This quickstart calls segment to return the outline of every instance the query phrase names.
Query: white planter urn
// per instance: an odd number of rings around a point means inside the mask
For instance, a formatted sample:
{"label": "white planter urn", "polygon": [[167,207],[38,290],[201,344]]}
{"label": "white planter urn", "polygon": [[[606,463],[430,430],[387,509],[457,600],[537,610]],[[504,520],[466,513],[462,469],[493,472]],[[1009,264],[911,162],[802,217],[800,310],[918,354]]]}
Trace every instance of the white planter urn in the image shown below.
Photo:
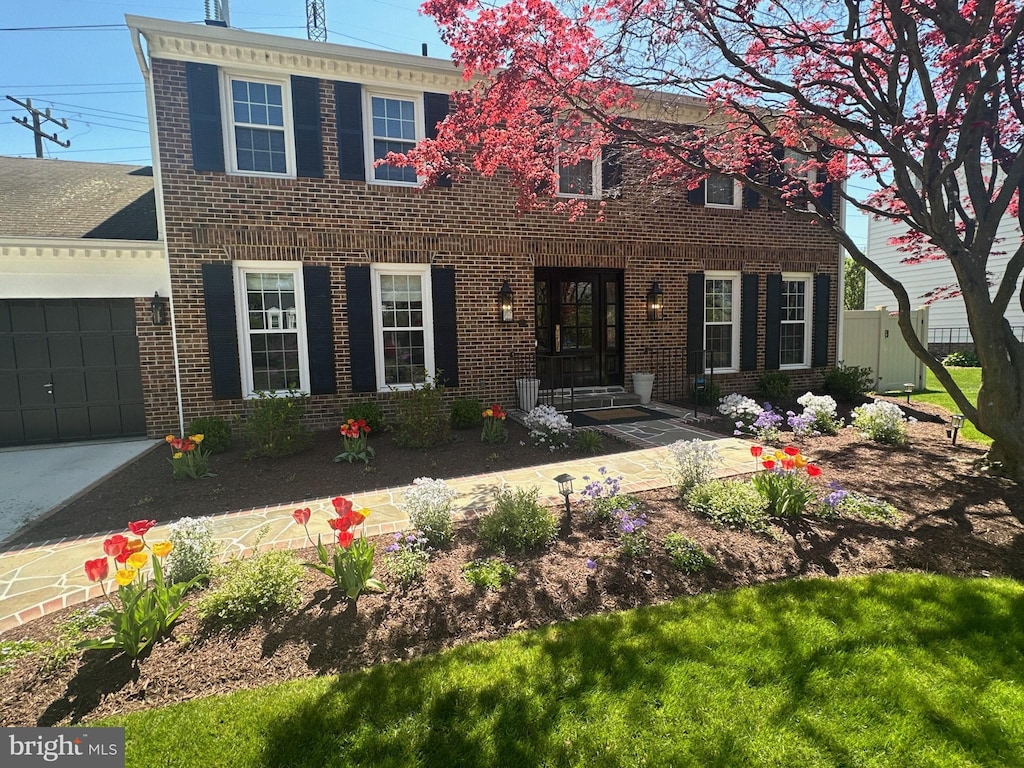
{"label": "white planter urn", "polygon": [[530,412],[536,405],[539,397],[540,385],[540,379],[534,378],[523,378],[515,380],[519,407],[525,412]]}
{"label": "white planter urn", "polygon": [[650,403],[656,374],[639,372],[632,374],[633,388],[634,392],[639,395],[641,404],[646,404]]}

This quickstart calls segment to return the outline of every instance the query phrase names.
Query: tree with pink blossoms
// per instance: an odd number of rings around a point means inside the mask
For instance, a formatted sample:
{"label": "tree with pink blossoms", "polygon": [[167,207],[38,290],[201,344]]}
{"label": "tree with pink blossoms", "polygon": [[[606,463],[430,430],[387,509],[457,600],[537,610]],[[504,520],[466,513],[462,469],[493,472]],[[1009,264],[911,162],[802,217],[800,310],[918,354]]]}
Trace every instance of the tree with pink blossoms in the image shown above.
{"label": "tree with pink blossoms", "polygon": [[[695,0],[598,0],[586,5],[564,0],[511,0],[497,7],[472,0],[427,0],[422,10],[434,16],[466,79],[465,89],[453,94],[454,109],[433,138],[391,161],[413,164],[429,185],[445,174],[503,174],[517,188],[519,210],[550,207],[572,216],[603,216],[602,201],[557,197],[556,163],[568,166],[614,154],[629,158],[629,193],[695,188],[711,174],[726,174],[794,218],[812,220],[831,231],[853,258],[896,295],[903,334],[910,348],[927,364],[966,416],[994,441],[990,457],[1019,481],[1024,480],[1024,347],[1003,316],[1011,301],[1024,303],[1018,283],[1024,266],[1024,243],[1000,241],[996,231],[1004,217],[1021,218],[1017,195],[1024,181],[1023,8],[1019,3],[988,0],[872,0],[823,3]],[[909,320],[912,300],[903,284],[866,256],[843,227],[843,200],[869,215],[900,223],[907,233],[895,240],[909,262],[948,259],[957,277],[954,286],[937,286],[929,298],[962,295],[984,375],[977,405],[969,400],[914,332]],[[858,200],[841,183],[853,177],[867,179],[879,192]],[[1002,250],[1010,255],[1004,270],[993,275],[988,259]]]}

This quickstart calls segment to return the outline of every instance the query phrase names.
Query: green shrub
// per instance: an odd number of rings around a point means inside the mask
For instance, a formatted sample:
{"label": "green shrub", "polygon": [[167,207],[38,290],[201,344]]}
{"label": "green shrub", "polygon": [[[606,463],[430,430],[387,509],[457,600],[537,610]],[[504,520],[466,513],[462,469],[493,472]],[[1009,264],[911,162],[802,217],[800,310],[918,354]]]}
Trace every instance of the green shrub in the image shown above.
{"label": "green shrub", "polygon": [[297,610],[301,602],[300,583],[304,570],[289,551],[269,551],[255,554],[245,559],[234,559],[217,570],[213,584],[196,604],[198,616],[206,623],[233,627],[241,627],[268,613]]}
{"label": "green shrub", "polygon": [[270,393],[258,392],[244,423],[244,433],[247,446],[246,458],[263,457],[279,457],[297,453],[308,447],[313,436],[303,422],[308,397],[293,392],[286,396],[276,396]]}
{"label": "green shrub", "polygon": [[574,447],[577,452],[584,455],[597,455],[603,450],[603,435],[597,430],[584,429],[576,432],[573,442]]}
{"label": "green shrub", "polygon": [[203,434],[204,438],[202,448],[207,452],[213,454],[223,453],[231,447],[233,437],[230,424],[223,418],[219,416],[206,416],[197,418],[191,422],[186,433],[188,435]]}
{"label": "green shrub", "polygon": [[980,361],[976,353],[972,350],[966,351],[956,351],[949,354],[943,359],[942,364],[946,367],[980,367]]}
{"label": "green shrub", "polygon": [[482,422],[483,405],[479,400],[464,398],[457,398],[452,402],[451,409],[451,424],[454,429],[467,429],[476,428],[480,426]]}
{"label": "green shrub", "polygon": [[585,514],[588,519],[604,523],[610,522],[616,518],[617,513],[622,512],[630,513],[640,509],[640,501],[635,496],[628,494],[616,494],[616,495],[594,498]]}
{"label": "green shrub", "polygon": [[478,526],[478,534],[485,544],[495,550],[517,552],[524,552],[543,548],[555,538],[558,528],[558,522],[554,514],[538,501],[538,490],[534,487],[527,489],[502,488],[497,492],[495,506],[491,512],[481,517]]}
{"label": "green shrub", "polygon": [[758,531],[766,531],[768,526],[767,502],[752,484],[738,480],[714,480],[701,484],[692,489],[687,498],[687,504],[691,510],[725,527]]}
{"label": "green shrub", "polygon": [[906,429],[907,418],[900,407],[894,403],[882,399],[874,402],[862,405],[853,410],[851,424],[866,437],[876,442],[893,445],[905,445],[908,441]]}
{"label": "green shrub", "polygon": [[891,504],[880,499],[858,492],[848,492],[836,506],[836,510],[841,516],[854,517],[873,522],[889,523],[898,520],[900,512]]}
{"label": "green shrub", "polygon": [[470,584],[491,591],[496,591],[512,582],[516,574],[516,570],[512,565],[496,559],[488,559],[484,560],[474,560],[462,566],[463,576]]}
{"label": "green shrub", "polygon": [[375,402],[369,401],[349,405],[342,414],[342,422],[346,422],[350,419],[357,421],[363,419],[370,428],[372,432],[380,432],[384,426],[384,416],[380,406]]}
{"label": "green shrub", "polygon": [[823,387],[825,392],[843,401],[851,402],[872,389],[874,382],[873,372],[871,368],[855,366],[845,366],[841,361],[837,367],[827,370],[824,375]]}
{"label": "green shrub", "polygon": [[715,561],[693,540],[685,537],[678,533],[674,532],[668,534],[664,540],[664,546],[675,567],[684,573],[689,574],[697,573],[713,563]]}
{"label": "green shrub", "polygon": [[422,579],[428,565],[430,557],[428,549],[428,541],[421,530],[412,532],[396,532],[393,536],[393,542],[384,549],[384,565],[390,576],[399,584],[404,587]]}
{"label": "green shrub", "polygon": [[433,381],[428,380],[421,384],[414,385],[411,391],[396,392],[396,412],[395,441],[401,446],[415,448],[428,448],[448,443],[451,437],[451,423],[443,401],[444,386],[436,376]]}
{"label": "green shrub", "polygon": [[758,391],[770,400],[779,401],[787,401],[791,394],[791,380],[788,374],[781,372],[766,372],[759,380],[757,385]]}

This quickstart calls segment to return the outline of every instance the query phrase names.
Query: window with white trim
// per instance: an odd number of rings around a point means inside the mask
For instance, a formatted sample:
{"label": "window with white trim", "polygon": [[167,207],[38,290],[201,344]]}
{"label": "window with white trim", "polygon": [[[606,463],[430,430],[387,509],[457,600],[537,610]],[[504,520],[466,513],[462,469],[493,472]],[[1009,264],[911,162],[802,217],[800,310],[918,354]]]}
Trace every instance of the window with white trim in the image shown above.
{"label": "window with white trim", "polygon": [[741,185],[735,180],[728,176],[713,174],[706,179],[705,186],[705,203],[706,207],[737,208],[741,207]]}
{"label": "window with white trim", "polygon": [[375,161],[382,159],[390,152],[405,153],[411,149],[424,137],[422,95],[413,96],[382,93],[368,93],[364,111],[366,124],[368,179],[380,183],[402,185],[415,185],[419,183],[415,170],[412,166],[399,167],[388,165],[374,166]]}
{"label": "window with white trim", "polygon": [[433,327],[430,273],[429,265],[397,265],[377,264],[371,268],[376,374],[379,389],[410,389],[415,384],[422,384],[434,370]]}
{"label": "window with white trim", "polygon": [[715,370],[737,370],[739,357],[740,285],[741,273],[706,273],[704,287],[704,349],[710,353],[709,363]]}
{"label": "window with white trim", "polygon": [[[807,167],[810,156],[795,149],[787,148],[784,150],[783,169],[790,177],[805,182],[809,185],[816,180],[816,171],[812,168]],[[794,207],[801,210],[813,207],[808,200],[802,198],[796,201]]]}
{"label": "window with white trim", "polygon": [[309,376],[301,264],[274,262],[235,262],[235,273],[237,322],[243,391],[244,397],[253,397],[256,392],[283,393],[290,391],[309,392]]}
{"label": "window with white trim", "polygon": [[595,198],[601,196],[601,165],[600,158],[594,159],[580,159],[575,165],[563,165],[560,161],[556,165],[559,181],[558,196],[578,198]]}
{"label": "window with white trim", "polygon": [[809,301],[811,286],[811,275],[791,275],[783,274],[782,281],[780,307],[780,368],[801,368],[809,366],[811,341]]}
{"label": "window with white trim", "polygon": [[223,93],[222,103],[229,105],[224,126],[228,165],[231,172],[242,174],[293,177],[295,173],[294,142],[291,122],[290,85],[288,80],[275,81],[225,74],[222,81]]}

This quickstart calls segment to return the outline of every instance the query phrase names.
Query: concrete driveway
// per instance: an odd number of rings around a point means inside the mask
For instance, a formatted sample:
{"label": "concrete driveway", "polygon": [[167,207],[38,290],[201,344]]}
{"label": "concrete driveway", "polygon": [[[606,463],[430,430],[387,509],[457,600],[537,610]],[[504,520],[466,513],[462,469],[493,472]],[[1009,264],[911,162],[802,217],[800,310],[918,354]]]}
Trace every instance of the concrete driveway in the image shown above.
{"label": "concrete driveway", "polygon": [[135,439],[131,440],[103,441],[0,449],[0,545],[28,523],[67,503],[105,478],[119,468],[158,444],[164,444],[162,440]]}

